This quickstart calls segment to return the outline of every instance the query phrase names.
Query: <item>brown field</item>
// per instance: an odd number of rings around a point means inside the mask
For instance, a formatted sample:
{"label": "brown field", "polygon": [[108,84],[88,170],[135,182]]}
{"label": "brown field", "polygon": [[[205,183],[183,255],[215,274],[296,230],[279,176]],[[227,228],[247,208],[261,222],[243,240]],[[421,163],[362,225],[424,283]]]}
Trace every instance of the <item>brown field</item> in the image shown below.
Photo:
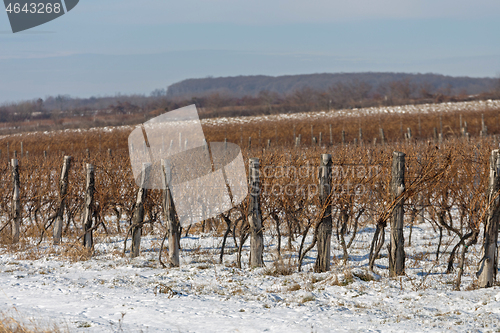
{"label": "brown field", "polygon": [[[228,140],[240,145],[245,160],[251,157],[261,158],[262,208],[265,230],[275,230],[291,239],[313,232],[318,215],[317,172],[321,154],[332,153],[334,169],[334,194],[332,200],[334,211],[334,234],[343,243],[345,257],[358,229],[369,226],[384,227],[394,204],[389,192],[390,172],[393,151],[400,151],[406,153],[405,198],[406,223],[413,225],[423,210],[436,232],[443,228],[459,236],[457,242],[471,231],[478,231],[487,211],[486,193],[489,160],[492,149],[497,149],[500,130],[500,109],[483,108],[475,111],[393,114],[380,114],[365,116],[313,117],[307,120],[291,118],[278,121],[251,121],[203,122],[203,128],[208,142]],[[1,242],[6,249],[16,250],[20,247],[11,245],[9,226],[12,192],[12,180],[8,161],[16,152],[20,167],[22,214],[21,245],[32,244],[51,236],[51,225],[59,198],[58,183],[64,154],[73,156],[64,222],[64,236],[74,244],[80,243],[85,176],[84,163],[93,163],[96,171],[96,183],[94,224],[102,225],[96,232],[126,236],[128,225],[121,227],[117,220],[130,221],[137,191],[131,172],[127,146],[127,138],[133,127],[119,127],[84,130],[73,130],[19,134],[3,137],[0,141],[1,156],[0,169],[1,194],[0,211],[2,223]],[[151,190],[146,203],[147,220],[152,223],[144,228],[151,233],[153,224],[164,229],[159,190]],[[246,201],[233,210],[231,227],[234,237],[243,237],[247,231],[246,206]],[[190,228],[189,233],[211,230],[217,235],[223,234],[226,227],[222,219],[214,218]],[[460,116],[463,123],[467,122],[469,138],[460,134]],[[303,137],[300,146],[295,148],[294,134]],[[480,136],[483,116],[488,135]],[[444,136],[441,143],[434,135],[434,128]],[[384,129],[386,143],[381,145],[380,128]],[[318,138],[322,132],[322,144],[314,143],[312,137]],[[412,137],[404,139],[407,128],[411,128]],[[345,131],[345,143],[341,143],[341,132]],[[330,144],[330,125],[332,129],[332,141]],[[78,253],[77,258],[89,258]],[[298,174],[301,168],[308,173]]]}

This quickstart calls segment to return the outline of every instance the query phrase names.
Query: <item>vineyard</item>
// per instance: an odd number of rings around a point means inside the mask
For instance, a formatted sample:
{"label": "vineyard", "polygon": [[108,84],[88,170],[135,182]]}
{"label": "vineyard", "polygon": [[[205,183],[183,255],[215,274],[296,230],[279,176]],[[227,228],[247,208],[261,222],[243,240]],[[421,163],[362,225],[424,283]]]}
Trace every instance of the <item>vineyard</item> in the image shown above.
{"label": "vineyard", "polygon": [[[254,277],[259,266],[263,276],[275,277],[282,282],[309,274],[311,288],[292,284],[287,290],[311,290],[301,295],[299,303],[318,302],[324,297],[313,294],[327,285],[344,286],[383,282],[415,292],[430,287],[430,280],[437,290],[476,290],[481,287],[496,286],[496,245],[499,210],[498,150],[500,134],[500,103],[495,101],[380,108],[241,118],[206,119],[201,122],[208,142],[233,142],[241,147],[248,174],[252,175],[248,159],[259,158],[257,182],[258,192],[230,211],[197,224],[181,226],[179,230],[171,230],[175,216],[167,216],[165,193],[160,190],[146,190],[142,202],[130,166],[127,138],[134,127],[99,128],[10,135],[0,139],[1,163],[0,241],[6,260],[40,260],[51,257],[78,263],[112,259],[124,267],[132,260],[144,259],[143,267],[159,270],[173,270],[170,274],[179,275],[183,266],[212,270],[229,268]],[[203,290],[194,291],[179,283],[168,286],[155,280],[155,292],[176,296],[185,293],[204,294]],[[95,183],[91,206],[87,201],[87,164],[93,165]],[[67,189],[62,187],[64,156],[71,156],[67,169]],[[142,241],[134,254],[134,229],[139,228]],[[61,217],[62,239],[56,241],[55,227]],[[93,243],[85,243],[85,233],[93,234]],[[143,216],[137,221],[138,204],[143,208]],[[234,294],[225,277],[225,282],[218,281]],[[500,323],[483,321],[483,325],[496,325]],[[444,276],[437,283],[432,275]],[[250,299],[261,300],[250,291]],[[17,160],[18,168],[13,167],[12,158]],[[488,268],[495,270],[486,277]],[[178,254],[172,246],[181,248]]]}

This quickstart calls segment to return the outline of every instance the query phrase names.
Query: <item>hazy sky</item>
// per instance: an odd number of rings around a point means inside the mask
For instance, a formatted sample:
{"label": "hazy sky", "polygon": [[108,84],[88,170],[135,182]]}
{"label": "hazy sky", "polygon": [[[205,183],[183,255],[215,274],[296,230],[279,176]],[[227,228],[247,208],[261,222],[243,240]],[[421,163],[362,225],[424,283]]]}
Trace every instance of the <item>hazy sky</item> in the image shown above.
{"label": "hazy sky", "polygon": [[146,93],[183,79],[195,77],[248,75],[253,74],[275,75],[334,72],[386,71],[437,73],[459,76],[492,77],[500,75],[500,0],[458,0],[379,0],[330,1],[326,0],[185,0],[179,1],[157,0],[82,0],[73,10],[58,19],[25,32],[12,34],[6,13],[0,13],[0,103],[60,94],[84,97],[120,93]]}

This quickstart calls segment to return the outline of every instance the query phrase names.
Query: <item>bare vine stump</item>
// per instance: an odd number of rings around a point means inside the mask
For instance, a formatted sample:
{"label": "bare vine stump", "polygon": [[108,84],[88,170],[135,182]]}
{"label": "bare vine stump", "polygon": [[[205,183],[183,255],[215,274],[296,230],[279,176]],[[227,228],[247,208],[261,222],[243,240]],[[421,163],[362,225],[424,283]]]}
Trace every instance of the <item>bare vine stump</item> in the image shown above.
{"label": "bare vine stump", "polygon": [[263,238],[263,231],[262,218],[260,204],[260,171],[259,169],[260,163],[258,158],[250,158],[249,163],[249,177],[250,195],[248,209],[248,219],[251,231],[250,264],[251,267],[261,267],[264,265],[263,260],[263,251],[264,247]]}
{"label": "bare vine stump", "polygon": [[68,178],[72,157],[70,156],[64,156],[64,160],[60,179],[59,184],[59,202],[58,209],[56,213],[55,221],[53,229],[53,244],[56,245],[60,243],[62,235],[63,221],[63,217],[65,206],[67,191],[69,185]]}
{"label": "bare vine stump", "polygon": [[331,240],[332,226],[331,206],[328,202],[331,191],[331,180],[332,158],[331,154],[322,154],[321,158],[319,174],[320,190],[319,195],[322,212],[322,219],[318,227],[317,238],[317,257],[315,265],[315,272],[324,272],[329,271],[330,267]]}
{"label": "bare vine stump", "polygon": [[131,258],[139,257],[140,250],[140,246],[142,231],[142,226],[144,222],[144,203],[146,199],[148,189],[144,188],[148,182],[149,175],[151,166],[151,163],[143,163],[142,166],[141,180],[140,183],[141,185],[138,191],[136,200],[135,207],[132,218],[132,224],[131,229],[132,235],[131,254]]}
{"label": "bare vine stump", "polygon": [[86,164],[86,190],[84,208],[84,215],[83,220],[85,235],[84,233],[83,243],[84,247],[91,249],[93,245],[92,220],[93,214],[94,197],[95,185],[94,168],[92,164]]}
{"label": "bare vine stump", "polygon": [[169,264],[173,267],[179,267],[179,255],[180,225],[175,212],[175,207],[169,186],[168,186],[171,181],[171,166],[167,160],[161,160],[162,165],[163,175],[162,179],[163,183],[163,206],[164,216],[167,224],[168,232],[168,258]]}
{"label": "bare vine stump", "polygon": [[488,191],[488,201],[489,205],[485,229],[483,248],[483,256],[480,262],[479,269],[477,274],[479,287],[483,288],[492,286],[496,278],[497,266],[498,259],[497,254],[498,225],[500,218],[500,199],[497,192],[500,190],[500,165],[499,150],[493,150],[490,159],[490,169]]}
{"label": "bare vine stump", "polygon": [[13,185],[12,208],[12,229],[11,227],[12,235],[12,242],[15,243],[19,242],[20,230],[21,216],[20,193],[20,185],[18,159],[11,159],[12,173]]}
{"label": "bare vine stump", "polygon": [[389,273],[391,277],[402,275],[404,275],[405,265],[404,238],[403,231],[404,207],[404,200],[401,196],[405,189],[404,181],[405,159],[405,154],[400,152],[394,152],[393,155],[391,191],[392,200],[397,200],[392,212],[391,225],[391,230],[389,258]]}
{"label": "bare vine stump", "polygon": [[[417,208],[417,223],[420,224],[424,223],[425,221],[425,200],[423,195],[421,191],[417,196],[417,203],[418,201]],[[421,162],[422,158],[420,154],[419,154],[417,158],[419,165]]]}

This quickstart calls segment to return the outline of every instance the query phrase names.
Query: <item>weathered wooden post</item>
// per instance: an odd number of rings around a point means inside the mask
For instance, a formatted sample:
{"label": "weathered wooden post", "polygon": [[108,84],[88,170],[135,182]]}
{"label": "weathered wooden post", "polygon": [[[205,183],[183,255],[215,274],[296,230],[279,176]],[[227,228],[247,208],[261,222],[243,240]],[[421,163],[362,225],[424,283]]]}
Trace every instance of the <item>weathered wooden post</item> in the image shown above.
{"label": "weathered wooden post", "polygon": [[165,220],[167,224],[168,234],[168,258],[169,264],[173,267],[179,267],[179,261],[180,225],[175,212],[175,208],[169,185],[171,181],[171,167],[168,160],[161,160],[163,175],[162,179],[163,187],[163,194],[162,198],[163,202],[163,209]]}
{"label": "weathered wooden post", "polygon": [[382,127],[379,128],[380,134],[381,144],[384,145],[385,145],[385,136],[384,131]]}
{"label": "weathered wooden post", "polygon": [[267,142],[267,148],[269,149],[271,146],[271,139],[268,139]]}
{"label": "weathered wooden post", "polygon": [[342,145],[345,145],[345,132],[346,131],[342,130],[341,135],[341,139]]}
{"label": "weathered wooden post", "polygon": [[487,126],[485,125],[484,114],[482,114],[481,117],[481,129],[480,136],[482,137],[486,137],[487,135]]}
{"label": "weathered wooden post", "polygon": [[12,175],[13,183],[12,210],[12,229],[11,227],[12,235],[12,242],[16,244],[19,240],[20,233],[21,215],[20,192],[20,187],[19,168],[17,159],[11,159]]}
{"label": "weathered wooden post", "polygon": [[443,128],[442,115],[439,115],[439,133],[443,134]]}
{"label": "weathered wooden post", "polygon": [[332,126],[330,123],[329,127],[330,135],[330,145],[333,145],[333,137]]}
{"label": "weathered wooden post", "polygon": [[420,140],[422,138],[421,123],[420,114],[418,117],[418,134]]}
{"label": "weathered wooden post", "polygon": [[500,199],[497,192],[500,190],[500,161],[499,150],[493,150],[490,159],[490,167],[488,191],[487,195],[489,204],[485,228],[482,254],[482,258],[479,265],[479,269],[477,274],[479,288],[492,287],[496,279],[498,256],[497,248],[498,230],[498,226],[500,218]]}
{"label": "weathered wooden post", "polygon": [[322,132],[321,133],[320,131],[319,136],[318,144],[321,148],[322,144],[322,140],[323,142],[322,137]]}
{"label": "weathered wooden post", "polygon": [[263,251],[264,247],[263,238],[263,229],[260,202],[260,163],[258,158],[250,158],[249,163],[249,177],[250,195],[248,209],[248,220],[250,225],[251,231],[250,263],[250,267],[261,267],[264,265],[263,260]]}
{"label": "weathered wooden post", "polygon": [[362,129],[363,128],[359,127],[359,143],[362,144],[363,140],[363,136]]}
{"label": "weathered wooden post", "polygon": [[403,231],[404,207],[404,198],[401,196],[405,189],[404,181],[405,159],[405,154],[401,152],[394,152],[393,155],[391,191],[392,200],[397,200],[392,212],[391,225],[390,250],[389,253],[389,275],[392,277],[402,275],[404,275],[405,265],[404,238]]}
{"label": "weathered wooden post", "polygon": [[[21,140],[20,147],[20,156],[22,159],[24,151],[23,143]],[[483,126],[484,124],[484,116],[483,118]]]}
{"label": "weathered wooden post", "polygon": [[463,124],[462,119],[462,114],[460,114],[459,117],[459,123],[460,133],[462,133]]}
{"label": "weathered wooden post", "polygon": [[95,183],[94,168],[92,164],[86,164],[86,187],[84,207],[84,211],[83,224],[85,233],[83,239],[83,246],[89,249],[93,247],[93,240],[92,223],[94,199]]}
{"label": "weathered wooden post", "polygon": [[132,233],[131,258],[139,257],[140,250],[140,246],[142,231],[142,227],[144,220],[144,204],[146,200],[147,194],[147,190],[146,188],[149,182],[149,176],[151,165],[151,163],[142,163],[142,169],[140,183],[140,188],[138,189],[135,207],[132,218],[131,235]]}
{"label": "weathered wooden post", "polygon": [[67,191],[69,185],[68,178],[72,157],[70,156],[64,156],[64,160],[59,183],[59,203],[55,219],[53,230],[53,244],[56,245],[60,243],[62,235],[63,221],[63,216],[65,207]]}
{"label": "weathered wooden post", "polygon": [[322,213],[322,219],[318,228],[317,239],[317,258],[315,264],[315,272],[324,272],[329,271],[330,267],[331,240],[332,228],[332,224],[331,207],[329,202],[329,198],[331,191],[331,180],[332,158],[331,154],[322,154],[321,159],[319,173],[319,193],[320,205]]}
{"label": "weathered wooden post", "polygon": [[248,149],[250,150],[251,149],[252,141],[250,136],[248,139]]}
{"label": "weathered wooden post", "polygon": [[295,142],[295,146],[298,147],[300,146],[301,142],[301,134],[299,134],[296,138]]}

